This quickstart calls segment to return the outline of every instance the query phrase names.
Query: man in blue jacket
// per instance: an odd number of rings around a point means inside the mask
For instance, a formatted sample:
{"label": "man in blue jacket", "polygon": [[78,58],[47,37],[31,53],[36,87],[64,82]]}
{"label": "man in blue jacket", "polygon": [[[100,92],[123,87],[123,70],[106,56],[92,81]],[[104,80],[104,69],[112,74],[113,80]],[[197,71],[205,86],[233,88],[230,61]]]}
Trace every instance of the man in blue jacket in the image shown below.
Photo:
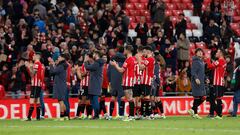
{"label": "man in blue jacket", "polygon": [[87,54],[85,57],[84,63],[86,70],[88,70],[90,73],[90,77],[88,91],[89,96],[91,104],[94,110],[94,117],[91,119],[99,119],[99,108],[100,110],[99,104],[98,97],[101,96],[102,83],[103,79],[102,75],[103,73],[103,69],[104,61],[105,60],[101,59],[101,55],[99,51],[95,51],[93,54],[93,58],[89,58],[89,57]]}

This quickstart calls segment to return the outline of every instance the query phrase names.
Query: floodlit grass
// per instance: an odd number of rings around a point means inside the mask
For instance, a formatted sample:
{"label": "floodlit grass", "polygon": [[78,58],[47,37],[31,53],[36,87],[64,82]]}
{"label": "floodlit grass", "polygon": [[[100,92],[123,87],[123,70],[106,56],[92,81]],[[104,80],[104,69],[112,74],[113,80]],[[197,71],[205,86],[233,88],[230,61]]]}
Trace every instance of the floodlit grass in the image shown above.
{"label": "floodlit grass", "polygon": [[54,121],[50,119],[46,120],[26,122],[18,120],[0,120],[0,135],[194,135],[235,135],[240,134],[240,118],[230,118],[224,117],[224,120],[215,120],[207,118],[200,120],[194,119],[190,117],[167,117],[167,119],[151,120],[140,120],[136,121],[126,122],[115,120],[110,121],[104,120],[73,120],[61,122],[57,121]]}

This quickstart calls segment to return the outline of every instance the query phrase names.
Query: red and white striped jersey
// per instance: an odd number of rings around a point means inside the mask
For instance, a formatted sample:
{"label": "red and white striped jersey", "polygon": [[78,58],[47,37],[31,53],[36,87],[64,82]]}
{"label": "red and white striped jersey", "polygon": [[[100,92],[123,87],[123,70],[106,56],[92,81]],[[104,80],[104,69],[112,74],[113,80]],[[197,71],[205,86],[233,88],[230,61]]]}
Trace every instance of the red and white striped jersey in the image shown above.
{"label": "red and white striped jersey", "polygon": [[[141,85],[142,75],[143,77],[143,72],[144,71],[140,70],[140,67],[137,61],[136,57],[135,56],[136,61],[135,62],[135,67],[134,71],[135,69],[134,80],[134,85]],[[146,58],[142,56],[141,59],[141,60],[140,64],[144,64],[145,59]]]}
{"label": "red and white striped jersey", "polygon": [[42,87],[43,81],[44,80],[43,76],[44,68],[42,64],[40,64],[42,63],[38,61],[34,63],[33,68],[33,69],[35,73],[31,79],[31,85],[34,86]]}
{"label": "red and white striped jersey", "polygon": [[133,87],[134,85],[134,76],[135,64],[136,58],[132,56],[128,58],[127,58],[124,63],[123,66],[124,70],[125,70],[123,74],[123,77],[122,86]]}
{"label": "red and white striped jersey", "polygon": [[90,75],[88,71],[86,69],[84,65],[84,63],[81,68],[81,72],[84,73],[86,73],[86,77],[85,75],[81,80],[80,86],[83,87],[84,86],[88,86],[89,85],[89,81]]}
{"label": "red and white striped jersey", "polygon": [[212,63],[211,63],[210,59],[207,60],[207,64],[210,69],[214,69],[214,76],[213,85],[218,86],[223,86],[225,85],[224,82],[225,84],[224,80],[226,68],[226,62],[224,58],[221,58],[216,61]]}
{"label": "red and white striped jersey", "polygon": [[147,85],[151,85],[152,83],[152,82],[154,75],[154,69],[155,61],[154,57],[148,57],[150,58],[146,58],[144,62],[144,64],[146,67],[143,71],[142,84]]}

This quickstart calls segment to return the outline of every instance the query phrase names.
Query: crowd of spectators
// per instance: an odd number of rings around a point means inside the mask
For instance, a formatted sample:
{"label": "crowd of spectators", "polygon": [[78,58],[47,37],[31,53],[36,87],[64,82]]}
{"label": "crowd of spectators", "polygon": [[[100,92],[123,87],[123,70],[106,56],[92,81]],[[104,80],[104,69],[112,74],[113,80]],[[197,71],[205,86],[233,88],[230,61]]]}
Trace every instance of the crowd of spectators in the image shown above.
{"label": "crowd of spectators", "polygon": [[[0,82],[4,87],[6,91],[10,91],[15,95],[21,91],[26,92],[30,78],[24,65],[25,60],[31,61],[34,53],[39,52],[42,54],[42,61],[46,68],[46,92],[52,94],[52,83],[53,78],[48,74],[48,57],[52,57],[55,61],[61,53],[70,53],[72,65],[81,63],[85,54],[93,51],[97,49],[111,58],[110,50],[129,44],[133,45],[135,53],[139,45],[149,45],[162,55],[162,69],[163,73],[162,76],[163,92],[186,92],[177,95],[185,95],[191,91],[190,78],[190,57],[189,50],[190,42],[186,35],[187,24],[184,14],[179,15],[180,19],[174,27],[169,15],[165,17],[165,3],[161,0],[150,0],[148,6],[151,16],[151,27],[146,22],[146,18],[142,17],[136,27],[137,37],[133,39],[128,36],[129,26],[130,20],[124,11],[126,0],[119,0],[117,5],[113,6],[110,0],[99,0],[94,2],[86,0],[0,0],[0,63],[1,70],[0,75]],[[223,48],[229,53],[228,68],[226,79],[229,80],[233,71],[233,55],[231,38],[233,34],[229,26],[232,18],[221,12],[221,4],[218,0],[214,0],[203,13],[195,11],[197,15],[200,15],[203,26],[204,36],[198,41],[204,41],[212,53],[212,58],[214,58],[215,53],[218,48]],[[77,94],[76,85],[79,83],[72,83],[72,94]],[[172,96],[177,94],[168,94]],[[18,98],[16,95],[12,97]]]}

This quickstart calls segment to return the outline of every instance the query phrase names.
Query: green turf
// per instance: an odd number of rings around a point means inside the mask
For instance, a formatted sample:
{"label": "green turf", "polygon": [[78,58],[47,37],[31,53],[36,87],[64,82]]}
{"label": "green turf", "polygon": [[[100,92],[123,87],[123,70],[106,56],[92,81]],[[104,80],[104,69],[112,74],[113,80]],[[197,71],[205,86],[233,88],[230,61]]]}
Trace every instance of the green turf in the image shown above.
{"label": "green turf", "polygon": [[61,122],[57,122],[52,120],[34,121],[29,122],[25,122],[18,120],[0,120],[0,135],[150,135],[148,134],[155,135],[215,135],[235,135],[240,134],[240,118],[228,118],[226,117],[222,120],[214,120],[206,118],[199,120],[193,119],[189,117],[169,117],[164,120],[146,120],[126,122],[114,120],[110,121],[104,120],[92,121],[94,120],[74,120]]}

